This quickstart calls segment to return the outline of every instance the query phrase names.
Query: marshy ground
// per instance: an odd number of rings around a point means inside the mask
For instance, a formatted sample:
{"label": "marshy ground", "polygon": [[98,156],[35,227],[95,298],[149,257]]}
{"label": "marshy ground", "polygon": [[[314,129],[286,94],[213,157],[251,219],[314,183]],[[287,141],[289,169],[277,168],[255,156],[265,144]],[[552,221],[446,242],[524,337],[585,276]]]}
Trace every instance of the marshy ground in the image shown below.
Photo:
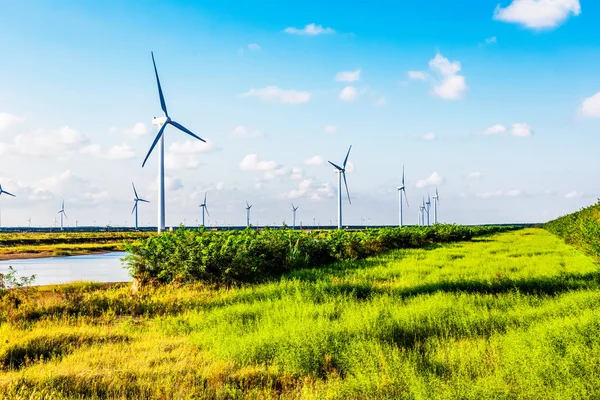
{"label": "marshy ground", "polygon": [[0,299],[0,397],[15,398],[274,398],[339,399],[360,398],[421,399],[452,398],[461,399],[510,398],[537,399],[594,398],[600,390],[600,274],[597,262],[542,229],[527,229],[422,249],[400,250],[354,262],[337,263],[325,268],[300,270],[268,283],[231,288],[198,284],[149,287],[132,294],[129,285],[76,284],[22,292],[14,291]]}

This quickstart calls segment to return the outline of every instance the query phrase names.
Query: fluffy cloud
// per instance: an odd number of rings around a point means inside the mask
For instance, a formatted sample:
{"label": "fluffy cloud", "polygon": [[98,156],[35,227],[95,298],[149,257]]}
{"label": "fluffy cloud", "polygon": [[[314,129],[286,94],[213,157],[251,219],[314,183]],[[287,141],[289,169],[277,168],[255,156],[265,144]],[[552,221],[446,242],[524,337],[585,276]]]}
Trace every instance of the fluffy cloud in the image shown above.
{"label": "fluffy cloud", "polygon": [[348,102],[352,102],[357,99],[358,95],[358,92],[356,88],[352,86],[346,86],[340,93],[339,97],[341,101]]}
{"label": "fluffy cloud", "polygon": [[561,24],[571,15],[578,16],[581,12],[579,0],[513,0],[511,4],[504,8],[498,5],[494,12],[494,19],[505,22],[516,23],[531,29],[553,28]]}
{"label": "fluffy cloud", "polygon": [[580,113],[585,117],[596,118],[600,118],[600,91],[594,95],[584,100],[580,108]]}
{"label": "fluffy cloud", "polygon": [[432,141],[436,139],[436,135],[433,133],[427,133],[423,135],[420,137],[424,140],[428,141]]}
{"label": "fluffy cloud", "polygon": [[175,154],[184,155],[190,155],[194,154],[207,153],[211,152],[215,150],[215,145],[212,141],[208,140],[204,142],[194,139],[183,141],[179,141],[175,142],[170,146],[169,151]]}
{"label": "fluffy cloud", "polygon": [[21,134],[14,137],[12,143],[0,143],[0,152],[13,155],[57,157],[64,157],[75,153],[81,150],[89,141],[88,137],[67,126],[54,130],[49,131],[39,130],[34,133],[28,134]]}
{"label": "fluffy cloud", "polygon": [[308,24],[303,28],[299,29],[294,27],[289,27],[284,30],[284,32],[291,34],[303,35],[314,36],[322,34],[334,34],[336,31],[329,27],[325,28],[321,25],[317,25],[314,23],[310,23],[312,24]]}
{"label": "fluffy cloud", "polygon": [[423,81],[427,80],[427,75],[425,72],[419,71],[407,71],[409,72],[407,74],[410,79],[420,80],[424,80]]}
{"label": "fluffy cloud", "polygon": [[325,165],[326,161],[322,156],[316,155],[312,157],[304,161],[306,162],[303,162],[307,165],[314,166],[321,166]]}
{"label": "fluffy cloud", "polygon": [[127,135],[133,138],[137,138],[146,135],[151,132],[151,127],[145,123],[139,122],[132,127],[134,128],[126,129],[125,131],[126,135]]}
{"label": "fluffy cloud", "polygon": [[310,101],[311,95],[309,92],[304,92],[293,90],[285,90],[275,86],[268,86],[261,89],[253,89],[240,95],[243,97],[257,97],[264,101],[278,102],[285,104],[301,104]]}
{"label": "fluffy cloud", "polygon": [[25,120],[22,118],[8,113],[2,112],[0,112],[0,133],[4,130],[9,128],[11,126],[22,122]]}
{"label": "fluffy cloud", "polygon": [[358,69],[354,71],[346,71],[338,72],[335,76],[335,81],[342,82],[355,82],[360,80],[360,77],[361,69]]}
{"label": "fluffy cloud", "polygon": [[237,127],[233,129],[232,134],[233,136],[243,138],[252,138],[261,137],[262,135],[260,131],[256,129],[251,130],[243,126],[237,126]]}
{"label": "fluffy cloud", "polygon": [[267,171],[274,170],[279,167],[278,163],[274,161],[263,161],[259,160],[258,154],[247,154],[239,164],[240,169],[244,171]]}
{"label": "fluffy cloud", "polygon": [[301,168],[295,167],[293,167],[290,176],[291,179],[296,180],[302,179],[304,176],[304,172]]}
{"label": "fluffy cloud", "polygon": [[485,40],[486,45],[487,44],[492,44],[497,43],[497,39],[496,36],[491,37],[487,38]]}
{"label": "fluffy cloud", "polygon": [[248,49],[252,51],[257,51],[261,50],[261,48],[258,44],[254,43],[248,45]]}
{"label": "fluffy cloud", "polygon": [[125,143],[113,146],[104,152],[101,146],[96,144],[93,144],[85,147],[80,150],[80,154],[89,155],[99,158],[109,160],[126,160],[135,158],[135,154],[129,145]]}
{"label": "fluffy cloud", "polygon": [[502,134],[506,132],[507,130],[505,126],[501,124],[497,124],[488,128],[484,131],[483,132],[484,135],[493,135]]}
{"label": "fluffy cloud", "polygon": [[[181,179],[177,177],[170,176],[166,175],[168,176],[165,176],[165,189],[169,191],[176,191],[180,190],[184,188],[184,186]],[[157,179],[158,181],[158,176]]]}
{"label": "fluffy cloud", "polygon": [[481,133],[488,136],[508,134],[518,137],[528,137],[533,135],[533,129],[530,124],[522,123],[516,123],[511,126],[510,132],[503,124],[497,124],[488,128]]}
{"label": "fluffy cloud", "polygon": [[579,198],[583,196],[583,193],[577,192],[578,191],[574,191],[567,193],[565,196],[566,199],[570,199]]}
{"label": "fluffy cloud", "polygon": [[181,170],[185,169],[192,170],[197,168],[200,164],[196,156],[192,155],[186,155],[176,154],[168,151],[165,155],[165,169],[170,170]]}
{"label": "fluffy cloud", "polygon": [[338,127],[333,125],[326,125],[324,128],[324,132],[332,134],[337,133],[338,129]]}
{"label": "fluffy cloud", "polygon": [[334,194],[332,189],[329,184],[317,184],[314,180],[310,179],[304,179],[299,182],[297,188],[291,190],[291,191],[284,193],[284,197],[290,199],[307,198],[305,199],[317,200],[328,197],[332,197]]}
{"label": "fluffy cloud", "polygon": [[464,75],[459,75],[458,73],[461,69],[461,64],[457,61],[451,62],[439,53],[429,62],[429,67],[437,77],[434,81],[433,94],[441,99],[452,100],[460,99],[464,97],[468,89]]}
{"label": "fluffy cloud", "polygon": [[430,177],[424,180],[420,180],[414,185],[418,188],[423,188],[427,187],[440,185],[443,181],[443,178],[436,172],[435,172],[430,175]]}

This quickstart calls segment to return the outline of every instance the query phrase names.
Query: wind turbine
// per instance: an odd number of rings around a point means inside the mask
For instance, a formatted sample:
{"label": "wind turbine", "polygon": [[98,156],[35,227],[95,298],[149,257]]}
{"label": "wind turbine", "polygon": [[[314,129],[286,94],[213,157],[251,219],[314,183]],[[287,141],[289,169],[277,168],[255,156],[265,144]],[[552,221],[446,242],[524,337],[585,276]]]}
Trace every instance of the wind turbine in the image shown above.
{"label": "wind turbine", "polygon": [[210,217],[210,215],[207,208],[207,193],[205,192],[204,202],[199,206],[202,208],[202,225],[204,228],[205,224],[205,216],[204,214],[206,210],[206,214]]}
{"label": "wind turbine", "polygon": [[138,230],[138,202],[142,202],[149,203],[149,201],[143,199],[138,196],[137,192],[133,183],[132,184],[132,185],[134,193],[134,206],[132,211],[132,215],[135,211],[135,229]]}
{"label": "wind turbine", "polygon": [[421,226],[425,226],[425,210],[426,212],[425,200],[423,196],[423,201],[421,206],[420,207]]}
{"label": "wind turbine", "polygon": [[336,172],[338,175],[338,229],[342,228],[342,177],[343,177],[347,193],[349,204],[351,204],[351,202],[345,174],[346,170],[346,166],[348,158],[352,145],[349,148],[342,167],[335,164],[330,161],[327,161],[336,168]]}
{"label": "wind turbine", "polygon": [[429,210],[431,210],[431,196],[430,198],[429,193],[427,193],[427,203],[424,204],[427,206],[427,226],[430,226],[431,224],[429,220]]}
{"label": "wind turbine", "polygon": [[247,208],[246,206],[247,216],[247,227],[250,226],[250,210],[252,207],[252,205],[249,205],[247,201],[246,200]]}
{"label": "wind turbine", "polygon": [[297,206],[295,207],[292,202],[292,204],[293,216],[293,229],[297,228],[296,227],[296,212],[299,207]]}
{"label": "wind turbine", "polygon": [[[0,186],[0,197],[3,194],[10,195],[8,196],[16,197],[16,196],[10,193],[3,190],[1,184]],[[0,209],[0,228],[1,226],[1,207]]]}
{"label": "wind turbine", "polygon": [[29,226],[30,228],[31,226],[31,216],[28,220]]}
{"label": "wind turbine", "polygon": [[165,228],[165,195],[164,172],[164,131],[167,125],[171,125],[198,140],[205,142],[205,140],[199,137],[183,126],[170,118],[168,113],[159,78],[153,54],[152,52],[152,58],[157,84],[161,106],[164,116],[157,118],[153,118],[153,125],[161,126],[155,139],[142,165],[143,168],[145,164],[156,145],[160,142],[159,147],[158,174],[159,175],[158,186],[159,195],[158,200],[158,220],[157,229],[160,234]]}
{"label": "wind turbine", "polygon": [[434,203],[434,224],[438,224],[437,209],[439,202],[439,196],[438,189],[436,186],[436,193],[434,197],[433,195]]}
{"label": "wind turbine", "polygon": [[66,216],[64,205],[64,200],[63,200],[61,209],[59,210],[57,214],[60,214],[60,227],[62,231],[63,229],[63,216],[68,219],[67,214]]}
{"label": "wind turbine", "polygon": [[397,188],[399,197],[399,226],[402,227],[403,225],[403,204],[402,197],[404,196],[405,202],[406,200],[407,207],[409,207],[408,200],[406,195],[405,186],[404,167],[403,165],[402,181],[402,185]]}

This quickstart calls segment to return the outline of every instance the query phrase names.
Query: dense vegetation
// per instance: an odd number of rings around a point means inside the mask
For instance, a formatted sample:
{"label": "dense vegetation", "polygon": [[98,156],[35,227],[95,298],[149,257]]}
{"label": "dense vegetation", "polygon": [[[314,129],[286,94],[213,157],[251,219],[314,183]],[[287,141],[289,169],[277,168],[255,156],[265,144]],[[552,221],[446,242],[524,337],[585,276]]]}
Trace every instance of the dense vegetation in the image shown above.
{"label": "dense vegetation", "polygon": [[564,239],[567,243],[579,248],[592,256],[600,258],[600,200],[598,203],[574,213],[559,218],[545,224],[545,228],[551,232]]}
{"label": "dense vegetation", "polygon": [[162,282],[182,281],[237,282],[256,282],[294,270],[321,266],[334,262],[360,259],[386,251],[404,248],[419,248],[436,244],[470,240],[474,237],[515,228],[492,226],[469,227],[454,225],[437,225],[430,227],[388,228],[355,231],[340,230],[308,232],[293,230],[254,230],[215,232],[202,229],[193,231],[182,229],[129,244],[126,250],[131,254],[125,259],[132,275],[141,278],[155,278]]}
{"label": "dense vegetation", "polygon": [[230,288],[203,283],[145,286],[133,294],[127,285],[76,284],[44,288],[0,298],[0,398],[19,399],[45,398],[218,399],[253,398],[356,399],[594,399],[600,391],[600,276],[596,262],[544,230],[528,229],[457,243],[394,251],[361,260],[340,262],[319,268],[298,270],[266,283]]}

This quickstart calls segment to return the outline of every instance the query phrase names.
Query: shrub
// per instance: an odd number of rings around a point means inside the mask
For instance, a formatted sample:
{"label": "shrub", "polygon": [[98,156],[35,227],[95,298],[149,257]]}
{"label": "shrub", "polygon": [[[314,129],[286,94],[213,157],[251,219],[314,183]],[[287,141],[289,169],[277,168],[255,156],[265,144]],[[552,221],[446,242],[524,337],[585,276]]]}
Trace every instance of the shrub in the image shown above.
{"label": "shrub", "polygon": [[579,211],[556,219],[545,224],[545,229],[564,239],[566,243],[574,246],[595,257],[600,258],[600,200],[597,204],[584,208]]}

